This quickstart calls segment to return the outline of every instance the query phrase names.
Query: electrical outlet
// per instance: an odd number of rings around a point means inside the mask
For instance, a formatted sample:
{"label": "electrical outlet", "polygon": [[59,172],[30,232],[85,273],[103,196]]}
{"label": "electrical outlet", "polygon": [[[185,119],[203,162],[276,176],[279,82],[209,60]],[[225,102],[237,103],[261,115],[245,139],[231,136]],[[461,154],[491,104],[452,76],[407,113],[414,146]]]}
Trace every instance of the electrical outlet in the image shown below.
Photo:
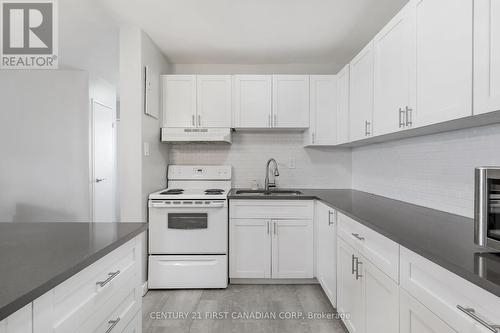
{"label": "electrical outlet", "polygon": [[296,167],[296,161],[295,156],[294,158],[293,156],[289,158],[288,167],[290,169],[295,169]]}

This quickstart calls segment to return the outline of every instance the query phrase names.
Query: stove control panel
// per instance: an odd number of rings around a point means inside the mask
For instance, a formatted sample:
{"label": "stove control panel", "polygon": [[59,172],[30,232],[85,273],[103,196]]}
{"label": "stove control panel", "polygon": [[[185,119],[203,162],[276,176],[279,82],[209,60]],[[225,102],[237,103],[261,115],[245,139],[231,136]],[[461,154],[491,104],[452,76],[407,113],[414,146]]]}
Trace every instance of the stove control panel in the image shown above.
{"label": "stove control panel", "polygon": [[167,176],[169,180],[231,180],[231,166],[226,165],[222,166],[212,166],[180,165],[170,165],[168,168],[168,174]]}

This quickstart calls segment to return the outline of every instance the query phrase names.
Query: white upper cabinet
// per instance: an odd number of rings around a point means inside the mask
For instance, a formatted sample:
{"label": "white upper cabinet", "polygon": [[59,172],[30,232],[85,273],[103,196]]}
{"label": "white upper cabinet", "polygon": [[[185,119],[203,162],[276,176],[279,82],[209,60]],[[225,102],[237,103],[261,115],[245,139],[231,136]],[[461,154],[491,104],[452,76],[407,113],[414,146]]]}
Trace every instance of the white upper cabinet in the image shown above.
{"label": "white upper cabinet", "polygon": [[235,128],[267,128],[271,127],[272,102],[272,75],[233,75],[233,116]]}
{"label": "white upper cabinet", "polygon": [[475,0],[474,3],[474,114],[481,114],[500,110],[500,1],[496,0]]}
{"label": "white upper cabinet", "polygon": [[417,109],[413,120],[416,126],[423,126],[460,118],[472,115],[472,51],[473,38],[472,34],[473,26],[473,0],[414,0],[416,4],[416,37],[417,57],[416,61],[417,75]]}
{"label": "white upper cabinet", "polygon": [[350,63],[350,141],[354,141],[366,138],[372,136],[373,114],[373,81],[374,67],[373,44],[371,41]]}
{"label": "white upper cabinet", "polygon": [[337,77],[334,75],[315,75],[310,77],[310,124],[308,133],[309,137],[309,141],[311,145],[335,145],[337,140],[336,129],[338,105],[338,100]]}
{"label": "white upper cabinet", "polygon": [[162,77],[163,115],[164,127],[196,127],[196,106],[197,102],[196,93],[196,75],[164,75]]}
{"label": "white upper cabinet", "polygon": [[415,61],[416,51],[415,28],[415,2],[410,2],[376,35],[373,41],[374,57],[374,135],[380,135],[394,132],[411,127],[411,113],[415,108],[416,86],[416,72]]}
{"label": "white upper cabinet", "polygon": [[277,128],[309,128],[309,75],[273,75],[273,106],[272,127]]}
{"label": "white upper cabinet", "polygon": [[232,126],[231,121],[232,116],[231,107],[231,75],[198,75],[197,78],[197,120],[196,118],[197,127],[204,127],[215,128],[219,127],[224,128],[228,128]]}
{"label": "white upper cabinet", "polygon": [[336,122],[337,144],[341,144],[349,142],[349,109],[350,71],[350,67],[348,63],[337,75],[338,81],[337,85],[338,93],[337,91],[338,105],[337,118]]}

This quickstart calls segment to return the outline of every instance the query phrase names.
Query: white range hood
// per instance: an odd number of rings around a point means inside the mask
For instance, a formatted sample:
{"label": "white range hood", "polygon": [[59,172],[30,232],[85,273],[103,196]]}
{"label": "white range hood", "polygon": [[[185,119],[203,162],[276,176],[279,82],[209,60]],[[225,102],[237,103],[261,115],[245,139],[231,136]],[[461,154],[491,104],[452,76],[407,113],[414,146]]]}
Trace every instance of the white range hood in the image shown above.
{"label": "white range hood", "polygon": [[231,128],[161,128],[161,142],[180,143],[231,143]]}

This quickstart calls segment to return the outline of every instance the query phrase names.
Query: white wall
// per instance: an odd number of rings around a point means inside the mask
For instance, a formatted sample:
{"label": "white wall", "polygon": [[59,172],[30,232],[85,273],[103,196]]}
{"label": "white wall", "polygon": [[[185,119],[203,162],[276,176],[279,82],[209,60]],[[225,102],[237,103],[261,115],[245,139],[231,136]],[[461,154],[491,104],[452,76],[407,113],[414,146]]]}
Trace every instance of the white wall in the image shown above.
{"label": "white wall", "polygon": [[173,64],[172,73],[177,74],[258,74],[336,74],[338,71],[338,65],[333,63],[329,64],[303,64],[292,63],[288,64]]}
{"label": "white wall", "polygon": [[500,165],[499,145],[500,141],[500,125],[493,125],[383,143],[353,149],[352,156],[353,180],[353,188],[465,216],[473,217],[474,175],[474,168],[478,166],[491,165]]}
{"label": "white wall", "polygon": [[[247,132],[235,132],[232,145],[216,144],[189,144],[185,145],[179,144],[171,145],[169,150],[170,162],[174,164],[228,164],[233,166],[233,187],[249,187],[252,180],[257,180],[262,187],[264,183],[266,162],[269,158],[273,157],[279,162],[280,175],[277,181],[279,187],[320,188],[350,188],[351,182],[351,156],[349,150],[326,148],[303,148],[303,133],[297,133],[275,132],[276,133],[262,132],[255,133]],[[290,157],[295,159],[296,169],[288,168]]]}

